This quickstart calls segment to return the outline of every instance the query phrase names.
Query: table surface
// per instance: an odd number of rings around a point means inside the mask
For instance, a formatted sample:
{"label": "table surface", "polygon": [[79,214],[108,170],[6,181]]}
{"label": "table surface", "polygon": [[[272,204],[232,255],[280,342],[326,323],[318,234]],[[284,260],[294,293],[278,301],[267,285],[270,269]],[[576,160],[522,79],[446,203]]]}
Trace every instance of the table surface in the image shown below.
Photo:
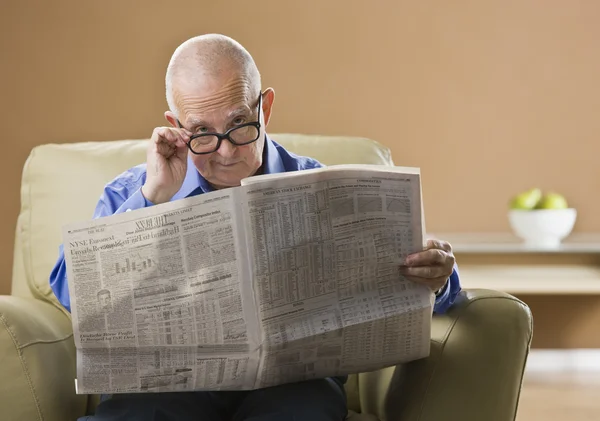
{"label": "table surface", "polygon": [[487,253],[596,253],[600,254],[600,233],[574,233],[568,237],[556,248],[527,247],[522,240],[510,233],[428,233],[425,238],[438,238],[450,242],[453,248],[456,253],[476,253],[480,254]]}
{"label": "table surface", "polygon": [[[600,233],[574,233],[557,248],[533,248],[525,246],[522,241],[510,233],[474,233],[470,234],[456,233],[429,233],[426,238],[439,238],[451,243],[458,262],[463,288],[480,288],[493,289],[515,294],[600,294]],[[523,264],[523,258],[519,259],[519,263],[511,264],[509,255],[525,256],[535,254],[553,255],[560,254],[569,255],[582,254],[591,255],[591,260],[587,259],[586,263],[556,264],[549,259],[548,264]],[[477,256],[477,263],[461,264],[461,257],[466,255]],[[494,258],[485,263],[486,256],[507,256],[501,264],[494,263]]]}

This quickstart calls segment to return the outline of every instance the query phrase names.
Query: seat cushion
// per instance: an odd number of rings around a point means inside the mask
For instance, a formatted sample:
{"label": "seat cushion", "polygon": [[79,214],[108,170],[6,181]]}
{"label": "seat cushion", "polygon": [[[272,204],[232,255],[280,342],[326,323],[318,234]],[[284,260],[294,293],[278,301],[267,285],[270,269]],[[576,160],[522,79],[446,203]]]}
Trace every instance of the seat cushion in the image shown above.
{"label": "seat cushion", "polygon": [[376,416],[369,414],[365,414],[356,412],[353,410],[349,410],[348,413],[348,417],[347,415],[346,421],[379,421],[379,420]]}

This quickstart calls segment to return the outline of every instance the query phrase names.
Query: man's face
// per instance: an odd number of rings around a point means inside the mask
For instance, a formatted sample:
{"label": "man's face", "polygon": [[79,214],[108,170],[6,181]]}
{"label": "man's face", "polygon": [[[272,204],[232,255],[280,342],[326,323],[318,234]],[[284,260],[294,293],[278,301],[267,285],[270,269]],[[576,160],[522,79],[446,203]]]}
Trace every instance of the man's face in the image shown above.
{"label": "man's face", "polygon": [[260,114],[261,126],[258,141],[242,146],[235,146],[225,138],[217,151],[208,154],[198,155],[189,152],[191,158],[201,175],[216,188],[221,188],[238,186],[243,178],[254,175],[261,166],[264,146],[265,128],[273,98],[272,89],[263,95],[262,106],[263,111],[259,113],[259,91],[240,75],[225,75],[217,78],[208,78],[193,82],[179,81],[174,88],[175,99],[179,112],[179,120],[183,127],[195,134],[208,133],[224,133],[231,128],[246,123],[257,122]]}
{"label": "man's face", "polygon": [[100,294],[98,298],[100,303],[101,307],[104,308],[108,307],[110,304],[110,295],[105,293],[106,294]]}

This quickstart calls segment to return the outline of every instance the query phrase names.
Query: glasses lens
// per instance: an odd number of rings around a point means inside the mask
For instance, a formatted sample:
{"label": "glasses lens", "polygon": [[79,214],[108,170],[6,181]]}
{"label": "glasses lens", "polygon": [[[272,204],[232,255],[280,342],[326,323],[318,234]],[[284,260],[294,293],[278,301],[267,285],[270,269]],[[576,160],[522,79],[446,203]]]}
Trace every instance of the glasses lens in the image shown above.
{"label": "glasses lens", "polygon": [[242,126],[231,131],[229,135],[230,137],[235,143],[240,144],[249,143],[254,141],[258,139],[259,135],[259,130],[255,126],[249,125],[247,126]]}
{"label": "glasses lens", "polygon": [[190,145],[193,151],[199,153],[211,152],[215,150],[218,143],[218,138],[215,136],[210,135],[206,136],[200,136],[195,138],[190,141]]}

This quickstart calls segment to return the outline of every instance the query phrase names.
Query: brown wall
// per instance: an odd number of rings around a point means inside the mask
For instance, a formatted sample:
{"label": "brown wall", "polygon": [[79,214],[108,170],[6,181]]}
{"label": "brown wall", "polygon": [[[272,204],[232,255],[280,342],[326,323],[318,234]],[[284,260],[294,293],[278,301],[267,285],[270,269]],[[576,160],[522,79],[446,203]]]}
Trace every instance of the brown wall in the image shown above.
{"label": "brown wall", "polygon": [[600,297],[584,295],[548,296],[522,295],[518,297],[526,303],[531,310],[534,321],[534,330],[532,348],[550,348],[555,349],[578,348],[587,348],[600,349]]}
{"label": "brown wall", "polygon": [[4,153],[0,154],[0,178],[5,179],[0,224],[0,293],[8,293],[14,226],[19,207],[20,170],[31,148],[42,143],[148,137],[155,125],[162,125],[165,106],[163,83],[165,67],[174,48],[187,37],[206,32],[223,32],[241,41],[257,59],[265,84],[276,88],[276,106],[270,130],[368,136],[390,146],[398,164],[422,167],[427,223],[430,231],[506,231],[505,202],[513,192],[533,186],[560,190],[580,212],[577,231],[600,231],[600,218],[593,217],[600,205],[600,169],[597,164],[600,153],[600,47],[600,1],[470,1],[446,2],[329,0],[283,1],[162,1],[0,0],[0,110]]}

